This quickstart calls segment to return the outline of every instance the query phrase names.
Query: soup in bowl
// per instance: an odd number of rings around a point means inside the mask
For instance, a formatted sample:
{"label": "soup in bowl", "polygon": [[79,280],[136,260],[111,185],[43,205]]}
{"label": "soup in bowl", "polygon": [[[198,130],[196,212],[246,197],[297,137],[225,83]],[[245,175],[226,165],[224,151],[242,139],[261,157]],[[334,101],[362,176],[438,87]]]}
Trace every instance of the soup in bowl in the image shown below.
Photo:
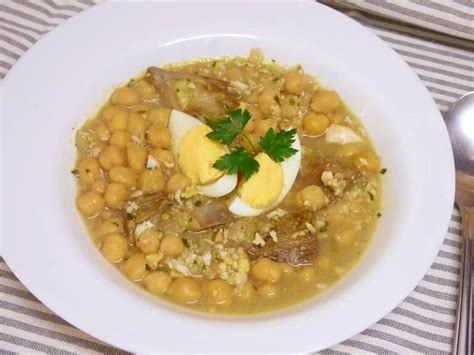
{"label": "soup in bowl", "polygon": [[349,272],[363,255],[381,215],[382,176],[386,173],[364,127],[336,91],[327,89],[300,65],[284,66],[272,59],[267,61],[260,50],[255,49],[246,57],[201,58],[190,61],[149,68],[142,74],[116,89],[94,117],[86,122],[76,135],[77,163],[73,173],[78,182],[77,206],[92,239],[104,257],[133,282],[156,296],[197,311],[243,315],[280,310],[320,294]]}

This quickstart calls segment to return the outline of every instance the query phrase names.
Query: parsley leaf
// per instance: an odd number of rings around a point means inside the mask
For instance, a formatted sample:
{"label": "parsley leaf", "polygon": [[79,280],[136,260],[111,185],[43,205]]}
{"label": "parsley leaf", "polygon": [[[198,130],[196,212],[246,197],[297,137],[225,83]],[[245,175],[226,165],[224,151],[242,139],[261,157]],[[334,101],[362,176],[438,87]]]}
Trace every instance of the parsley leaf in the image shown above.
{"label": "parsley leaf", "polygon": [[213,165],[214,168],[225,171],[227,175],[232,175],[241,172],[247,180],[255,173],[259,170],[259,164],[243,147],[239,147],[230,153],[226,154],[218,159]]}
{"label": "parsley leaf", "polygon": [[296,129],[292,129],[287,131],[283,130],[276,133],[271,127],[262,138],[260,138],[259,144],[272,160],[276,162],[280,162],[290,157],[295,154],[297,150],[291,147],[294,141],[295,141]]}
{"label": "parsley leaf", "polygon": [[228,145],[241,133],[242,133],[245,126],[251,118],[250,113],[246,110],[238,109],[228,113],[228,117],[220,120],[206,120],[206,124],[210,126],[213,130],[213,132],[208,133],[207,136],[209,139],[220,141],[223,145]]}

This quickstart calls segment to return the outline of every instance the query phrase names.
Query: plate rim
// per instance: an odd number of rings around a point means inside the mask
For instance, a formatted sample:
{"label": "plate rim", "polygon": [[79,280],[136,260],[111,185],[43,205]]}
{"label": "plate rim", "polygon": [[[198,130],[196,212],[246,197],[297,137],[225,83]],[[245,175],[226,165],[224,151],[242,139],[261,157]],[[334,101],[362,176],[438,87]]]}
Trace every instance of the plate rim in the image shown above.
{"label": "plate rim", "polygon": [[[88,9],[73,17],[67,20],[44,36],[26,52],[9,72],[2,83],[3,90],[6,91],[8,83],[18,70],[22,68],[21,63],[33,55],[36,51],[30,49],[40,46],[49,41],[53,41],[56,34],[61,31],[67,31],[69,25],[72,21],[76,22],[83,21],[92,13],[105,12],[109,6],[114,6],[112,2],[100,4]],[[65,316],[55,310],[58,308],[54,305],[50,307],[47,295],[39,294],[28,286],[30,283],[24,271],[19,267],[15,267],[15,260],[10,260],[4,249],[3,258],[12,269],[15,274],[28,289],[32,293],[45,305],[50,308],[61,317],[70,323],[94,337],[98,336],[94,332],[89,331],[89,327],[76,321],[72,315]],[[334,14],[359,26],[364,29],[369,36],[373,37],[392,52],[395,53],[387,44],[361,24],[331,8],[318,3],[303,2],[312,6],[321,6],[328,10]],[[451,181],[447,184],[452,186],[452,200],[449,209],[449,213],[446,213],[446,230],[449,223],[449,218],[451,214],[451,207],[454,201],[454,163],[452,159],[451,170]],[[428,92],[424,85],[422,85],[433,106],[437,112],[437,116],[442,122],[442,117],[430,94]],[[114,346],[131,351],[137,351],[138,348],[130,347],[128,343]],[[109,344],[117,344],[116,339],[110,341],[107,336],[100,335],[100,340],[104,339]],[[383,314],[377,320],[382,318],[397,306],[393,305],[388,311],[378,312]],[[352,336],[369,327],[373,322],[366,326],[352,332]],[[438,250],[442,243],[444,238],[439,238]],[[398,305],[408,295],[406,295],[399,300]],[[409,68],[409,67],[401,58],[400,61]],[[420,278],[411,289],[422,279]],[[428,266],[423,275],[429,270]],[[332,342],[329,347],[337,343]],[[433,256],[430,265],[433,261],[435,256]],[[410,71],[414,74],[410,67]],[[2,231],[4,227],[2,223]],[[305,349],[308,351],[313,349]],[[448,206],[445,210],[448,211]],[[4,202],[2,200],[2,207]]]}

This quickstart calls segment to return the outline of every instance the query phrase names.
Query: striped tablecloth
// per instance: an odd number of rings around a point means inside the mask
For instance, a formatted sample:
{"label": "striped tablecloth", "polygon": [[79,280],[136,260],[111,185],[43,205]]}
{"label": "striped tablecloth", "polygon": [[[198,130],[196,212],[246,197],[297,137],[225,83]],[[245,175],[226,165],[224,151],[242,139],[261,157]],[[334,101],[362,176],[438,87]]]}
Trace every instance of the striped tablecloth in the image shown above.
{"label": "striped tablecloth", "polygon": [[[350,0],[323,0],[328,4],[366,26],[392,47],[411,67],[427,87],[443,114],[454,101],[465,92],[474,90],[474,6],[472,0],[414,0],[410,1]],[[430,270],[411,294],[385,318],[355,337],[322,352],[323,354],[342,353],[422,353],[450,353],[454,329],[455,313],[459,283],[461,239],[461,221],[459,211],[454,207],[449,228],[442,247]],[[122,351],[102,343],[70,325],[40,303],[19,281],[0,257],[0,353],[118,353]],[[94,5],[93,0],[58,0],[24,1],[0,0],[0,78],[4,78],[8,71],[27,49],[46,33],[70,17]]]}

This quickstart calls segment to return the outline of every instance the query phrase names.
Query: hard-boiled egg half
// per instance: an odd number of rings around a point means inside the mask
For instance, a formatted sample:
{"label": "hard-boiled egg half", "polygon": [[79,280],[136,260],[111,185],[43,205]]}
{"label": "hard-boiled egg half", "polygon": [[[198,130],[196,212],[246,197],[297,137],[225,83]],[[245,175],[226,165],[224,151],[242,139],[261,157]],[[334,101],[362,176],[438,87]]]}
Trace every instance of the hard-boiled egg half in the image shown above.
{"label": "hard-boiled egg half", "polygon": [[213,165],[219,158],[229,152],[227,147],[206,137],[206,135],[213,130],[197,119],[181,111],[172,110],[169,121],[169,127],[172,138],[172,150],[182,174],[188,177],[204,195],[211,197],[218,197],[223,196],[233,191],[237,184],[237,175],[224,175],[223,171],[214,168]]}
{"label": "hard-boiled egg half", "polygon": [[295,135],[295,140],[291,146],[298,151],[294,155],[279,163],[275,162],[265,153],[259,153],[255,158],[259,163],[260,167],[258,171],[247,180],[240,185],[235,198],[230,204],[229,209],[233,214],[241,216],[256,216],[276,206],[283,200],[290,190],[296,178],[300,168],[301,162],[301,144],[297,135]]}

